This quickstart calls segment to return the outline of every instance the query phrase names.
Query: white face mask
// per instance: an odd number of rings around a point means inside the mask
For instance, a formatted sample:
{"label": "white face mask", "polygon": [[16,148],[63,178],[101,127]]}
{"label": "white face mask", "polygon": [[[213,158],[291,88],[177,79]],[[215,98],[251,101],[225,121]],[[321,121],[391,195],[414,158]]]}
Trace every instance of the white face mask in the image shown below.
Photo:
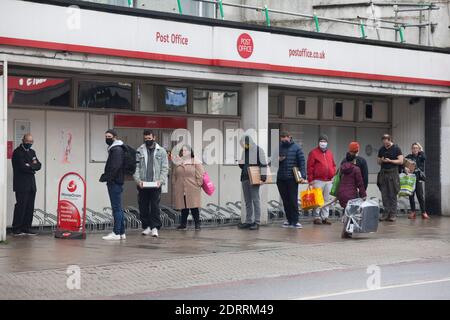
{"label": "white face mask", "polygon": [[321,149],[326,149],[328,145],[328,143],[326,142],[321,142],[320,141],[319,146]]}

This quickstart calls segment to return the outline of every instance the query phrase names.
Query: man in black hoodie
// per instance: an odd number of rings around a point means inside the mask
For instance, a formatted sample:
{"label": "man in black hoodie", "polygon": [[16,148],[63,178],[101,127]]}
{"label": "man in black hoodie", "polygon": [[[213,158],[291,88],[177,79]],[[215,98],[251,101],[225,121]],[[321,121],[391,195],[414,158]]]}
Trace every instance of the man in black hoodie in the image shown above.
{"label": "man in black hoodie", "polygon": [[35,177],[35,173],[41,169],[41,164],[37,158],[35,151],[31,148],[33,144],[33,138],[31,134],[25,134],[22,140],[22,144],[15,149],[12,156],[13,176],[13,190],[16,196],[16,202],[14,211],[13,228],[13,235],[36,235],[31,230],[34,210],[35,198],[37,190]]}
{"label": "man in black hoodie", "polygon": [[114,222],[114,227],[113,232],[102,238],[105,240],[126,240],[124,221],[124,215],[122,205],[122,198],[124,179],[124,153],[123,142],[117,138],[118,136],[115,130],[110,129],[105,132],[105,141],[108,146],[108,158],[106,163],[104,172],[100,178],[100,182],[106,182],[113,212]]}

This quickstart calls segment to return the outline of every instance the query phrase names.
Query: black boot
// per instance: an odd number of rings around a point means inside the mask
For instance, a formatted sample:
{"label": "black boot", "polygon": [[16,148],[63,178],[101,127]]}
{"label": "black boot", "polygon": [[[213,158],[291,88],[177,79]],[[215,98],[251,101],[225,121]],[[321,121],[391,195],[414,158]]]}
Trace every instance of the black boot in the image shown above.
{"label": "black boot", "polygon": [[178,230],[186,230],[187,226],[187,221],[189,213],[190,212],[186,209],[183,209],[181,212],[181,221],[180,226],[177,227]]}
{"label": "black boot", "polygon": [[196,209],[192,209],[191,212],[193,216],[195,225],[195,230],[201,230],[201,225],[199,212],[198,208],[194,208]]}

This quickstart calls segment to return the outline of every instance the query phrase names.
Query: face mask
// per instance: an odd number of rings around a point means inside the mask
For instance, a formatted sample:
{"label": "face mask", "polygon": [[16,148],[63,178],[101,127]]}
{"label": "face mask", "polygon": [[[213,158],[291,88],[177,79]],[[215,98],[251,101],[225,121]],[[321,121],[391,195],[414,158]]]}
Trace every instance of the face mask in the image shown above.
{"label": "face mask", "polygon": [[154,140],[146,140],[145,142],[146,146],[151,148],[151,146],[152,148],[155,142]]}
{"label": "face mask", "polygon": [[327,148],[328,143],[326,142],[320,142],[319,145],[320,148],[324,150],[325,149]]}
{"label": "face mask", "polygon": [[108,146],[111,146],[112,145],[114,141],[113,138],[106,138],[105,141]]}
{"label": "face mask", "polygon": [[281,143],[283,146],[288,146],[290,143],[290,141],[282,140]]}
{"label": "face mask", "polygon": [[24,148],[27,149],[31,149],[32,145],[31,143],[23,143]]}

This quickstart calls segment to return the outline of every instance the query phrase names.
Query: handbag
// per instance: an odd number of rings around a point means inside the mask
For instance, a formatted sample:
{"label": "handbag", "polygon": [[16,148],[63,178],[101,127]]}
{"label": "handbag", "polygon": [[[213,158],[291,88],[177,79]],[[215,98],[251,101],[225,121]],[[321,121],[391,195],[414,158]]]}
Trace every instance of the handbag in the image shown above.
{"label": "handbag", "polygon": [[315,209],[323,206],[325,202],[324,201],[323,192],[322,194],[322,189],[318,188],[314,188],[308,187],[307,190],[301,192],[300,194],[302,209],[305,210]]}
{"label": "handbag", "polygon": [[337,197],[339,190],[340,183],[341,179],[341,175],[340,170],[339,168],[336,174],[333,179],[332,184],[331,190],[330,193],[331,196]]}
{"label": "handbag", "polygon": [[210,196],[214,193],[215,189],[215,187],[210,178],[207,172],[205,171],[203,175],[203,181],[202,188],[204,192]]}

